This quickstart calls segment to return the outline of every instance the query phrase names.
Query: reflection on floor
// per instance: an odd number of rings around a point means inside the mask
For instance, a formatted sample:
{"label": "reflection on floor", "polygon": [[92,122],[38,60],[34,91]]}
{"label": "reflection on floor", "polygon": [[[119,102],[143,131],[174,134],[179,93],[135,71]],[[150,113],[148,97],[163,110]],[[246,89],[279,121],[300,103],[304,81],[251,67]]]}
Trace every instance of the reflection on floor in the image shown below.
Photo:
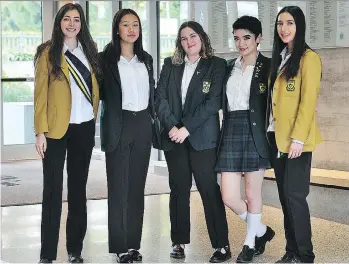
{"label": "reflection on floor", "polygon": [[[197,192],[193,192],[191,199],[191,244],[186,246],[186,261],[178,261],[170,259],[169,252],[171,244],[168,205],[168,194],[161,195],[147,196],[144,223],[142,246],[141,251],[144,256],[144,263],[170,263],[174,262],[199,263],[207,262],[212,252],[205,224],[201,200]],[[40,246],[40,223],[41,205],[26,205],[28,206],[6,207],[2,208],[2,262],[17,263],[29,262],[33,263],[38,261]],[[312,221],[314,250],[316,255],[316,262],[349,262],[349,252],[348,248],[349,234],[349,225],[342,224],[313,217]],[[115,257],[108,253],[107,218],[107,200],[89,200],[88,205],[88,230],[85,240],[83,255],[87,263],[110,263],[115,262]],[[282,213],[280,209],[264,206],[263,222],[274,228],[277,234],[273,241],[268,245],[264,255],[256,258],[254,262],[274,262],[284,254],[284,238],[282,224]],[[229,235],[233,257],[230,262],[235,261],[237,255],[241,249],[244,240],[245,226],[243,222],[231,212],[227,210],[230,234]],[[65,232],[66,204],[64,203],[59,245],[57,262],[65,262],[67,258],[65,250]],[[349,208],[343,207],[344,211]]]}

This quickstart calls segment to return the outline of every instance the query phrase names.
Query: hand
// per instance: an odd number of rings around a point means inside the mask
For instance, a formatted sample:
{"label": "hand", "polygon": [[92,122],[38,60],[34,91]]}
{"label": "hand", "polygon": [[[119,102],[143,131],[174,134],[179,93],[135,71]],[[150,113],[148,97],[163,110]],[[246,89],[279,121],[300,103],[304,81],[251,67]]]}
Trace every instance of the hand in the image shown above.
{"label": "hand", "polygon": [[43,133],[39,133],[36,137],[36,142],[35,146],[38,153],[43,160],[44,157],[44,152],[46,152],[47,147],[47,143],[45,135]]}
{"label": "hand", "polygon": [[302,154],[303,144],[298,143],[294,142],[292,142],[290,146],[288,157],[290,159],[297,158]]}
{"label": "hand", "polygon": [[169,132],[168,134],[170,139],[172,140],[172,139],[175,135],[177,133],[178,129],[175,125]]}
{"label": "hand", "polygon": [[189,134],[188,130],[184,127],[183,127],[179,129],[176,133],[171,139],[171,140],[176,142],[177,143],[183,143],[185,139],[189,136]]}

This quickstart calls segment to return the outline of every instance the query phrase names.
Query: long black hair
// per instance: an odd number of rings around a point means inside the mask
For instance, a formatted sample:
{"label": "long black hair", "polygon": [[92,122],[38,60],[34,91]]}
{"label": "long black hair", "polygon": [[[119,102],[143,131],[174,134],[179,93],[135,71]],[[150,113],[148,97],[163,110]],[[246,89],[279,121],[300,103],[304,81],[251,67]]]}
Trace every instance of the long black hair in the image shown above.
{"label": "long black hair", "polygon": [[120,40],[119,29],[119,25],[122,19],[125,15],[131,14],[137,17],[139,24],[139,36],[137,40],[135,41],[134,46],[134,54],[136,54],[138,59],[140,62],[144,62],[144,51],[142,41],[142,28],[140,19],[138,15],[134,10],[130,9],[120,9],[115,15],[113,19],[112,28],[112,39],[111,43],[106,46],[106,48],[111,48],[114,50],[113,54],[115,54],[117,62],[118,61],[120,60],[121,50]]}
{"label": "long black hair", "polygon": [[275,22],[274,33],[274,39],[272,56],[271,63],[271,81],[273,85],[278,73],[278,69],[281,62],[281,58],[280,54],[287,44],[282,41],[278,33],[277,26],[278,28],[278,21],[280,14],[286,12],[290,14],[293,18],[296,26],[296,30],[295,37],[293,41],[293,49],[290,57],[285,65],[284,69],[283,74],[287,80],[288,80],[296,76],[299,70],[301,58],[306,50],[306,49],[310,49],[305,40],[306,24],[305,17],[303,11],[297,6],[286,6],[280,10],[278,14]]}
{"label": "long black hair", "polygon": [[97,46],[93,40],[88,28],[82,7],[78,4],[69,3],[61,7],[55,17],[53,27],[52,35],[50,40],[38,46],[37,51],[34,57],[34,65],[38,59],[41,55],[43,51],[47,48],[49,49],[49,61],[52,66],[52,73],[54,77],[58,79],[62,77],[61,63],[61,59],[64,42],[64,34],[61,29],[61,22],[64,16],[68,11],[73,10],[77,10],[80,16],[81,28],[77,36],[77,40],[79,41],[82,46],[85,55],[93,70],[95,74],[99,77],[101,73],[98,56]]}
{"label": "long black hair", "polygon": [[184,58],[186,55],[181,43],[181,32],[183,28],[189,27],[190,28],[198,34],[201,40],[202,44],[201,50],[199,54],[203,58],[209,58],[213,56],[214,54],[214,50],[211,46],[210,40],[209,37],[202,27],[198,22],[192,21],[188,21],[183,23],[182,24],[178,31],[176,40],[174,56],[173,54],[172,59],[172,63],[175,65],[179,65],[183,63],[184,62]]}

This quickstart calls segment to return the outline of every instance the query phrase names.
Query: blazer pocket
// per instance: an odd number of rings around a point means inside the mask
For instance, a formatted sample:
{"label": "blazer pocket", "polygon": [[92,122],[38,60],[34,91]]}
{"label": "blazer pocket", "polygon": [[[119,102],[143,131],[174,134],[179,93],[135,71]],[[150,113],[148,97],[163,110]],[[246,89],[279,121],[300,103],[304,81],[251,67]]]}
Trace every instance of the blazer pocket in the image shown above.
{"label": "blazer pocket", "polygon": [[297,87],[296,82],[294,79],[289,79],[291,80],[288,80],[285,87],[284,88],[285,96],[295,97],[299,95],[299,90],[298,92],[299,87]]}
{"label": "blazer pocket", "polygon": [[56,106],[49,106],[48,109],[48,126],[49,130],[53,128],[56,122],[57,116],[57,110]]}

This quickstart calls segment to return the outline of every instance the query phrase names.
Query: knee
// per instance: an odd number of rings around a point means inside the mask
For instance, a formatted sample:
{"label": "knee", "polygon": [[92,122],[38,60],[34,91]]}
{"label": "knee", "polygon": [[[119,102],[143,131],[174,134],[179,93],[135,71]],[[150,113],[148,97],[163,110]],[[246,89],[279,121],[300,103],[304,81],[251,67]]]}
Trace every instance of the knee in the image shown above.
{"label": "knee", "polygon": [[224,204],[228,207],[234,211],[237,209],[240,202],[241,198],[236,196],[228,193],[224,193],[223,191],[222,195],[222,199]]}
{"label": "knee", "polygon": [[255,192],[254,190],[247,188],[245,191],[246,199],[249,204],[252,203],[256,202],[257,201],[261,201],[261,196],[260,192]]}

